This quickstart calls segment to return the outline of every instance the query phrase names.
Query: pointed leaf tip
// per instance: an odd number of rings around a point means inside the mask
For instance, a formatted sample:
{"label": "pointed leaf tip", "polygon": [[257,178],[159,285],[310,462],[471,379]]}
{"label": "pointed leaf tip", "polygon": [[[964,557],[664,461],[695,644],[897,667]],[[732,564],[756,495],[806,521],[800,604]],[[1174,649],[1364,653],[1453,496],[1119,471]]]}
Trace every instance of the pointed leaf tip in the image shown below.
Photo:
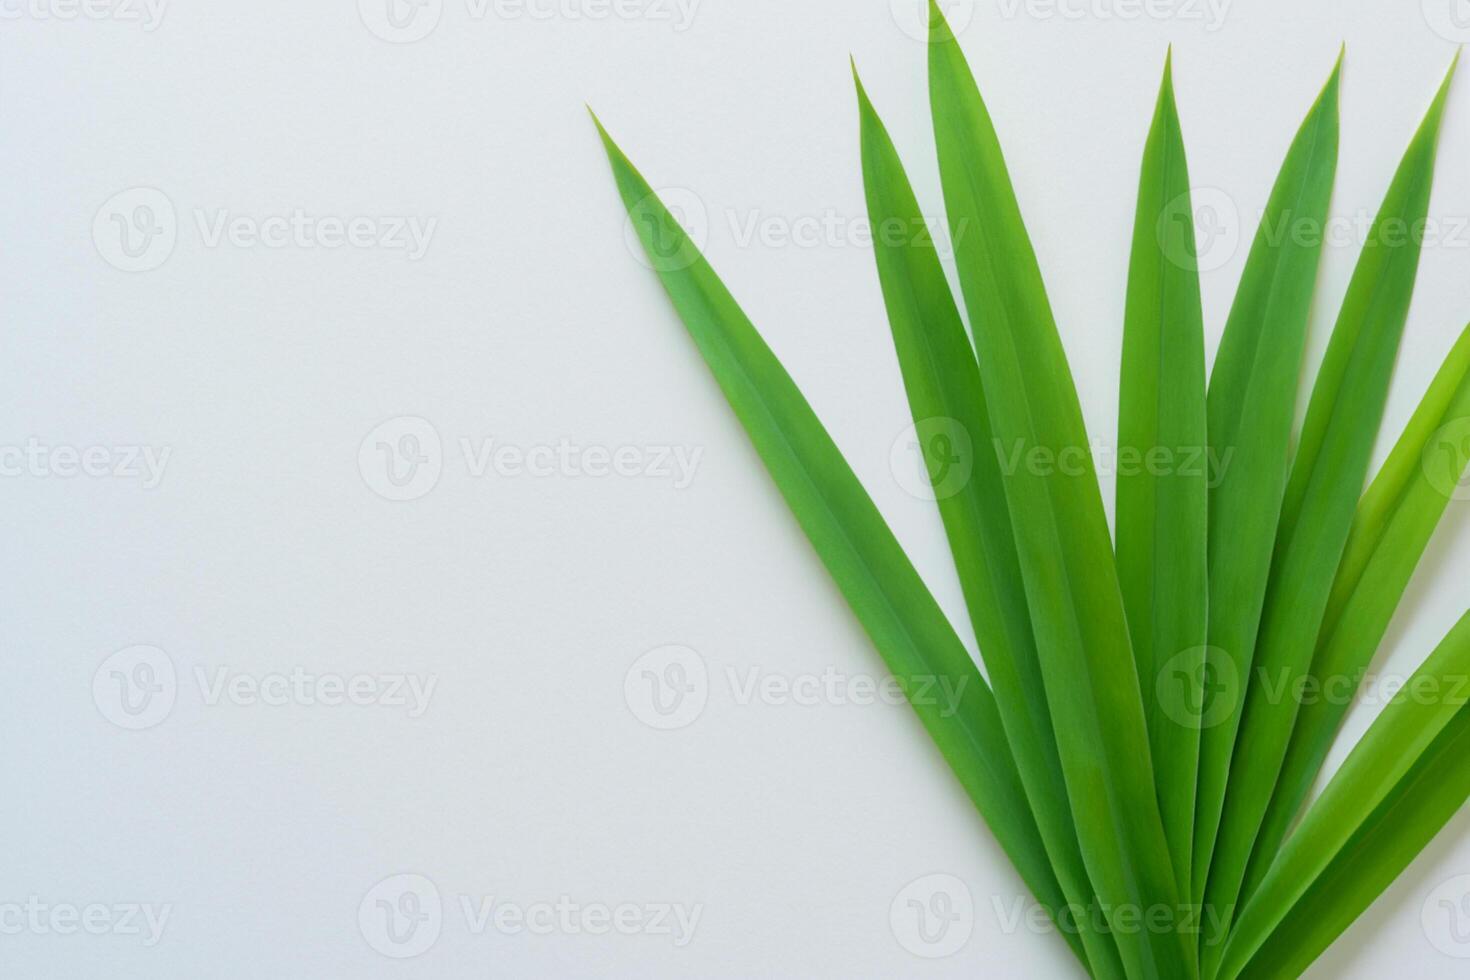
{"label": "pointed leaf tip", "polygon": [[1339,53],[1334,63],[1332,70],[1317,99],[1317,106],[1330,99],[1334,105],[1340,104],[1340,81],[1345,58],[1346,47],[1344,42],[1340,47]]}
{"label": "pointed leaf tip", "polygon": [[605,140],[608,136],[607,131],[601,122],[599,117],[589,103],[584,103],[584,107],[600,133]]}
{"label": "pointed leaf tip", "polygon": [[1457,47],[1441,87],[1442,92],[1447,91],[1455,75],[1463,48],[1464,47]]}
{"label": "pointed leaf tip", "polygon": [[930,10],[930,42],[952,41],[956,39],[943,11],[936,0],[930,0],[929,6]]}

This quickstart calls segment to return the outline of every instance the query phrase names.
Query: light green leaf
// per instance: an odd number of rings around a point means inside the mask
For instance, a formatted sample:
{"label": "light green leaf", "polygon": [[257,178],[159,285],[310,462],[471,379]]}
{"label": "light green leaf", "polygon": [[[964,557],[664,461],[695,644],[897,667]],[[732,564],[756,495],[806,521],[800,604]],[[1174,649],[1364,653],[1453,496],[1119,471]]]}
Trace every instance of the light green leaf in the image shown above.
{"label": "light green leaf", "polygon": [[974,332],[987,407],[1003,461],[1004,486],[1070,803],[1087,869],[1116,933],[1129,976],[1183,978],[1194,976],[1193,945],[1180,929],[1118,928],[1119,912],[1180,908],[1156,793],[1143,704],[1106,520],[1080,407],[1031,244],[1025,229],[991,120],[963,55],[936,4],[931,2],[930,88],[942,182],[963,292]]}
{"label": "light green leaf", "polygon": [[1288,451],[1309,311],[1321,250],[1321,238],[1289,234],[1291,228],[1324,229],[1337,157],[1340,60],[1291,144],[1253,242],[1214,366],[1208,396],[1210,452],[1223,468],[1209,499],[1209,656],[1204,683],[1211,697],[1202,734],[1192,882],[1196,901],[1202,900],[1219,829],[1231,761],[1244,702],[1244,683],[1250,674],[1287,476]]}
{"label": "light green leaf", "polygon": [[1172,84],[1171,61],[1166,61],[1164,77],[1144,154],[1130,264],[1123,340],[1117,482],[1117,561],[1145,703],[1159,798],[1180,895],[1189,895],[1202,699],[1200,670],[1207,632],[1207,492],[1205,367],[1202,317],[1189,179]]}
{"label": "light green leaf", "polygon": [[1445,362],[1384,467],[1359,506],[1328,605],[1307,688],[1318,693],[1302,705],[1277,785],[1257,842],[1247,878],[1247,893],[1255,890],[1305,800],[1429,542],[1470,465],[1470,332],[1467,328]]}
{"label": "light green leaf", "polygon": [[1292,925],[1288,942],[1270,953],[1304,966],[1353,920],[1433,836],[1470,793],[1470,769],[1462,752],[1470,732],[1470,617],[1466,615],[1408,683],[1398,699],[1382,713],[1305,816],[1300,827],[1280,852],[1254,897],[1247,904],[1228,943],[1220,977],[1232,980],[1250,963],[1252,976],[1290,976],[1251,962],[1268,938]]}
{"label": "light green leaf", "polygon": [[1293,692],[1310,667],[1332,586],[1367,474],[1413,292],[1421,249],[1420,237],[1402,231],[1423,227],[1432,183],[1438,132],[1449,81],[1447,77],[1398,169],[1357,264],[1317,380],[1282,513],[1276,555],[1238,738],[1206,895],[1207,903],[1227,917],[1241,897],[1246,870],[1288,746],[1301,701]]}

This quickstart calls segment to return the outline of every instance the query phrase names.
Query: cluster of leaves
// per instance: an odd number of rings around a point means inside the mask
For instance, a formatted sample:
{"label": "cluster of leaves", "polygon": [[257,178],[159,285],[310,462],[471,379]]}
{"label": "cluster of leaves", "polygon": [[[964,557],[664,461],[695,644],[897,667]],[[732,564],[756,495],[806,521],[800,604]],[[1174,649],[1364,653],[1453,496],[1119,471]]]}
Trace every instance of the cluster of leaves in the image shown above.
{"label": "cluster of leaves", "polygon": [[[1090,975],[1102,978],[1276,977],[1300,974],[1389,885],[1470,796],[1469,616],[1460,622],[1371,728],[1317,798],[1306,805],[1346,711],[1470,458],[1470,329],[1460,338],[1367,495],[1363,493],[1419,264],[1420,236],[1385,233],[1424,226],[1448,77],[1396,171],[1347,290],[1301,431],[1293,441],[1297,391],[1323,235],[1273,234],[1273,228],[1324,228],[1337,158],[1339,62],[1289,148],[1252,247],[1208,383],[1189,181],[1168,62],[1144,153],[1125,301],[1119,454],[1198,446],[1229,465],[1211,479],[1199,467],[1141,467],[1118,473],[1114,546],[1075,387],[992,122],[961,49],[933,3],[929,87],[942,184],[969,333],[929,234],[875,237],[876,265],[919,438],[943,421],[945,455],[970,473],[962,488],[936,494],[988,683],[807,401],[683,229],[603,130],[620,195],[676,308],[787,502],[899,683],[941,678],[966,694],[957,713],[914,699],[914,709],[1019,872]],[[892,140],[859,81],[863,177],[872,226],[923,229],[923,217]],[[994,446],[1021,446],[1084,461],[1074,468],[1006,466]]]}

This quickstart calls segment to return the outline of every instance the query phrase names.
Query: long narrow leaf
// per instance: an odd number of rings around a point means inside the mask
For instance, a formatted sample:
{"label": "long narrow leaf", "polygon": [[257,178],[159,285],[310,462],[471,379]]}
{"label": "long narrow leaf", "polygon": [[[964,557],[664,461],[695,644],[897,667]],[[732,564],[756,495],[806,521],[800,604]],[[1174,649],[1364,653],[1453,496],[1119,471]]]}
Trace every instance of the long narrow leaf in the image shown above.
{"label": "long narrow leaf", "polygon": [[1110,538],[1078,400],[1030,240],[1026,232],[991,120],[963,55],[938,6],[931,2],[930,88],[943,189],[964,293],[974,332],[987,405],[998,447],[1005,457],[1004,484],[1068,794],[1086,866],[1116,935],[1129,976],[1187,978],[1196,974],[1192,946],[1182,929],[1132,928],[1117,917],[1161,908],[1178,911],[1179,901],[1155,788],[1144,709]]}
{"label": "long narrow leaf", "polygon": [[1200,670],[1207,633],[1207,555],[1206,388],[1202,313],[1188,172],[1173,90],[1170,58],[1167,62],[1143,161],[1129,272],[1122,359],[1117,487],[1117,561],[1145,703],[1160,804],[1180,894],[1189,894],[1202,701]]}
{"label": "long narrow leaf", "polygon": [[[1399,699],[1383,712],[1305,817],[1300,828],[1277,857],[1260,888],[1243,911],[1227,946],[1220,977],[1229,978],[1238,974],[1287,915],[1341,854],[1365,856],[1352,846],[1354,839],[1388,824],[1418,823],[1422,815],[1404,807],[1406,800],[1424,792],[1417,782],[1428,770],[1439,774],[1438,750],[1458,741],[1458,730],[1451,730],[1461,715],[1467,715],[1467,690],[1470,686],[1470,615],[1465,616],[1412,678]],[[1337,883],[1340,889],[1353,877],[1349,870]],[[1409,838],[1424,842],[1420,832]]]}
{"label": "long narrow leaf", "polygon": [[[990,689],[864,489],[803,396],[693,242],[598,123],[623,203],[675,308],[798,521],[938,747],[1040,904],[1055,910],[1064,900],[1029,806]],[[913,697],[912,686],[937,681],[962,692],[957,712],[929,697]]]}
{"label": "long narrow leaf", "polygon": [[[1070,906],[1088,910],[1094,903],[1068,804],[1016,553],[1013,533],[975,355],[926,224],[893,142],[858,80],[864,182],[878,271],[922,456],[930,476],[968,608],[1017,765],[1052,864]],[[1092,915],[1075,916],[1094,977],[1122,977],[1122,967],[1113,938],[1097,930]]]}
{"label": "long narrow leaf", "polygon": [[1268,980],[1298,976],[1395,881],[1470,798],[1470,768],[1464,761],[1470,754],[1470,711],[1461,710],[1378,808],[1279,924],[1239,976],[1252,980]]}
{"label": "long narrow leaf", "polygon": [[1470,462],[1470,332],[1467,328],[1451,352],[1381,472],[1360,505],[1337,576],[1306,690],[1315,694],[1302,704],[1279,780],[1258,839],[1247,879],[1247,894],[1258,885],[1313,784],[1412,577]]}
{"label": "long narrow leaf", "polygon": [[1241,897],[1246,870],[1283,761],[1301,703],[1294,693],[1310,666],[1332,586],[1367,474],[1413,292],[1421,249],[1420,237],[1393,230],[1422,228],[1428,205],[1440,122],[1449,84],[1447,77],[1399,166],[1352,277],[1314,391],[1282,512],[1277,551],[1252,670],[1205,901],[1227,918]]}
{"label": "long narrow leaf", "polygon": [[1340,60],[1293,141],[1274,186],[1248,258],[1214,366],[1208,396],[1210,452],[1224,467],[1209,500],[1209,658],[1205,686],[1212,699],[1205,712],[1210,718],[1202,734],[1192,883],[1196,900],[1202,900],[1219,827],[1234,746],[1244,703],[1243,684],[1250,673],[1287,477],[1288,450],[1310,305],[1321,251],[1321,236],[1305,237],[1287,232],[1296,226],[1323,229],[1337,160]]}

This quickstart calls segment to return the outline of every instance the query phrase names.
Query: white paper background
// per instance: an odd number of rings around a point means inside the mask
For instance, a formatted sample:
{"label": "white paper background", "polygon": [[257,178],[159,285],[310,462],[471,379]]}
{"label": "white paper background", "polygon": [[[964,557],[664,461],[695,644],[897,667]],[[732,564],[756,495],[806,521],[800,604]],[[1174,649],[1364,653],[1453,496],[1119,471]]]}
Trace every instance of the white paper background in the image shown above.
{"label": "white paper background", "polygon": [[[741,698],[745,682],[882,676],[877,659],[763,471],[655,282],[626,247],[621,210],[583,102],[589,101],[657,187],[685,188],[707,209],[709,255],[812,401],[956,622],[964,622],[933,504],[907,494],[888,462],[906,411],[869,250],[853,238],[862,213],[851,51],[930,211],[939,210],[921,47],[900,28],[918,4],[755,0],[579,6],[570,0],[402,5],[398,30],[382,0],[108,3],[4,0],[0,25],[5,356],[0,357],[0,443],[41,453],[3,480],[6,803],[0,808],[0,969],[7,977],[1074,977],[1076,966],[1056,939],[1006,927],[1018,880],[906,707]],[[1115,427],[1121,306],[1142,142],[1168,43],[1195,184],[1230,202],[1249,234],[1293,131],[1346,41],[1335,215],[1369,215],[1453,54],[1452,0],[951,3],[1004,143],[1095,439],[1108,443]],[[1470,955],[1470,906],[1455,931],[1442,900],[1470,892],[1470,823],[1463,814],[1313,972],[1313,977],[1462,976]],[[1465,92],[1453,95],[1431,211],[1448,230],[1427,249],[1385,427],[1380,459],[1470,313],[1470,127]],[[1454,505],[1387,643],[1383,670],[1404,673],[1432,647],[1464,609],[1470,545],[1465,503]],[[247,681],[297,672],[386,695],[393,674],[438,685],[421,716],[402,706],[275,705],[207,689],[223,672]],[[215,221],[240,219],[241,235],[276,215],[355,220],[359,233],[392,238],[393,222],[436,222],[422,257],[395,248],[210,242]],[[140,732],[110,722],[123,679],[149,680],[113,654],[143,644],[174,704]],[[170,908],[159,942],[93,910],[102,936],[22,920],[25,905]],[[657,930],[589,936],[602,906],[699,906],[688,944]],[[706,701],[689,725],[649,726],[643,668],[685,674]],[[477,933],[460,902],[575,907],[541,935],[496,925]],[[55,476],[70,449],[127,471],[127,446],[169,452],[157,487],[128,476]],[[442,440],[402,503],[371,441]],[[1357,249],[1326,253],[1310,361],[1320,356]],[[409,880],[443,912],[404,947],[381,930]],[[1203,277],[1209,347],[1213,351],[1244,259],[1244,246]],[[699,454],[693,478],[584,475],[599,453],[657,472],[663,447]],[[959,919],[935,946],[914,934],[911,900],[941,888]],[[536,470],[473,473],[460,440],[534,452]]]}

